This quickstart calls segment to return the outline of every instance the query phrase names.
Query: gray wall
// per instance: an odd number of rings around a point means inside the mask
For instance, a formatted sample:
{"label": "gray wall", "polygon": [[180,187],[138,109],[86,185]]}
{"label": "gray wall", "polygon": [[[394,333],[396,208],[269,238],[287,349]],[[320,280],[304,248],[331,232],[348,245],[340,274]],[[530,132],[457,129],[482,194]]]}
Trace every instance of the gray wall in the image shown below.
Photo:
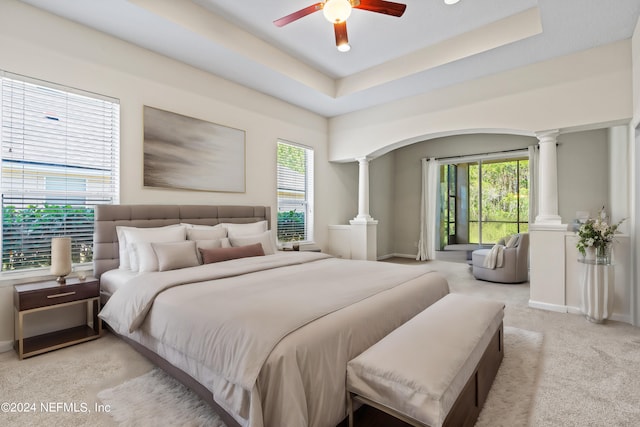
{"label": "gray wall", "polygon": [[[359,174],[359,167],[357,163],[332,163],[328,163],[331,171],[336,177],[330,189],[322,188],[322,191],[328,194],[328,200],[332,213],[332,217],[338,219],[334,222],[329,225],[349,224],[349,220],[353,219],[358,214],[358,196]],[[327,183],[316,179],[315,184],[315,192],[320,191],[321,187],[325,187]]]}
{"label": "gray wall", "polygon": [[576,211],[589,211],[593,215],[603,206],[609,207],[609,164],[608,133],[606,128],[592,131],[561,134],[558,138],[557,160],[558,164],[558,207],[563,223],[570,223],[576,216]]}
{"label": "gray wall", "polygon": [[387,154],[375,159],[370,162],[370,212],[373,218],[378,221],[377,236],[377,250],[378,256],[382,256],[393,254],[395,242],[393,232],[393,228],[395,217],[394,206],[396,203],[395,196],[396,184],[395,151]]}
{"label": "gray wall", "polygon": [[[370,165],[370,210],[372,216],[380,221],[378,228],[378,257],[394,254],[416,255],[419,233],[419,223],[421,183],[421,168],[420,159],[424,157],[441,157],[471,155],[505,150],[522,149],[538,143],[537,138],[513,135],[481,134],[471,134],[434,139],[404,147],[372,161]],[[565,222],[570,222],[578,210],[595,210],[608,202],[608,158],[607,129],[598,130],[563,134],[559,136],[558,159],[559,212]]]}

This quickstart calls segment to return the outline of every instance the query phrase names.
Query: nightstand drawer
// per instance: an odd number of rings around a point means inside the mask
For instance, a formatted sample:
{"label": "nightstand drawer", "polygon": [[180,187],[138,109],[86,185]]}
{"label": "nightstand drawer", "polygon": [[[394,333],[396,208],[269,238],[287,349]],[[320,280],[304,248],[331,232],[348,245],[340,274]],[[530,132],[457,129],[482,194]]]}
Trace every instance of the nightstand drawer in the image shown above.
{"label": "nightstand drawer", "polygon": [[16,302],[16,308],[20,311],[60,304],[99,296],[99,282],[95,281],[88,281],[90,282],[54,286],[20,292]]}

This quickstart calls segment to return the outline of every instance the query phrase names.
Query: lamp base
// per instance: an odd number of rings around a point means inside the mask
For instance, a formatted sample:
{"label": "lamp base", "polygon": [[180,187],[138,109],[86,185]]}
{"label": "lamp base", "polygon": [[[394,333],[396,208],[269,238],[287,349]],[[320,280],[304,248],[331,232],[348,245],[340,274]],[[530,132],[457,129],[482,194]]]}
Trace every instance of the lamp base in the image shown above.
{"label": "lamp base", "polygon": [[66,276],[59,276],[56,278],[56,282],[61,285],[65,285],[66,283]]}

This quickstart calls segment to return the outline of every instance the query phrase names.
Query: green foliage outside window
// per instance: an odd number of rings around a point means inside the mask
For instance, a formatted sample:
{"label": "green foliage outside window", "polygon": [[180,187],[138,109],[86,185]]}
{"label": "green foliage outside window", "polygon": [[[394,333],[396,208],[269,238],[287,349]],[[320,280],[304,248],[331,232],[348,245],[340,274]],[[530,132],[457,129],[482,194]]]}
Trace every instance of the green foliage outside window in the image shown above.
{"label": "green foliage outside window", "polygon": [[[528,232],[529,198],[529,163],[527,159],[487,161],[457,165],[468,171],[468,182],[460,184],[452,191],[451,184],[456,182],[450,165],[444,165],[441,174],[440,216],[441,248],[451,239],[447,235],[447,218],[449,218],[448,234],[453,234],[462,229],[468,230],[468,236],[456,236],[470,243],[494,243],[507,235],[522,232]],[[463,204],[461,208],[467,212],[456,212],[455,200]],[[444,171],[449,166],[449,174]],[[468,194],[468,198],[459,196]]]}
{"label": "green foliage outside window", "polygon": [[285,242],[305,240],[305,226],[304,213],[292,210],[290,211],[278,212],[277,218],[278,224],[277,231],[278,229],[278,241]]}
{"label": "green foliage outside window", "polygon": [[294,171],[304,174],[306,173],[306,166],[305,149],[295,146],[283,143],[279,143],[277,146],[277,161],[279,165],[284,166]]}
{"label": "green foliage outside window", "polygon": [[[528,231],[529,193],[529,175],[528,160],[511,160],[513,161],[482,162],[482,186],[480,191],[480,173],[478,164],[469,165],[469,243],[479,243],[480,236],[478,220],[482,220],[482,243],[495,243],[501,238],[511,234]],[[480,216],[480,205],[483,213]]]}
{"label": "green foliage outside window", "polygon": [[50,266],[51,262],[51,253],[50,246],[51,238],[57,236],[67,236],[72,238],[72,262],[77,263],[92,262],[92,253],[94,214],[93,208],[83,207],[75,207],[68,205],[29,205],[23,209],[10,205],[3,207],[2,230],[3,239],[2,252],[2,271]]}

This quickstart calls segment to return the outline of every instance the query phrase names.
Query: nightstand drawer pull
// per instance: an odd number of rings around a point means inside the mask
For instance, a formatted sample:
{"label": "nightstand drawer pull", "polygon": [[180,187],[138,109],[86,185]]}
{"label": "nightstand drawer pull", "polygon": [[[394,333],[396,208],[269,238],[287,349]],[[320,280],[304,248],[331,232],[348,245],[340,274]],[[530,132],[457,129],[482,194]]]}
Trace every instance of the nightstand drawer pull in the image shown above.
{"label": "nightstand drawer pull", "polygon": [[62,297],[68,296],[76,294],[75,290],[71,292],[68,292],[59,294],[51,295],[47,295],[47,298],[50,299]]}

